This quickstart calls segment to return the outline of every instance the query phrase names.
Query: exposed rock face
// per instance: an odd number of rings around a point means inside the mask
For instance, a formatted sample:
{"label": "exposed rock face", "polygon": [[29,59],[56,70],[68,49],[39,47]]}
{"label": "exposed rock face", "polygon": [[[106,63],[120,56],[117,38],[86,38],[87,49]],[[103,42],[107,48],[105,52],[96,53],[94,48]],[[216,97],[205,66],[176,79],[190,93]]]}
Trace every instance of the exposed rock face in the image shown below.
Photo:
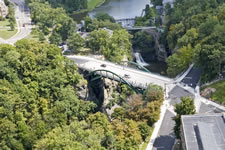
{"label": "exposed rock face", "polygon": [[0,16],[5,17],[7,16],[8,12],[8,7],[5,5],[4,0],[0,0]]}
{"label": "exposed rock face", "polygon": [[208,99],[210,98],[211,94],[215,92],[217,90],[214,88],[208,88],[204,89],[201,93],[202,96]]}
{"label": "exposed rock face", "polygon": [[161,44],[159,43],[160,33],[158,32],[154,29],[149,29],[144,31],[146,32],[153,36],[155,41],[155,48],[156,52],[157,60],[160,61],[166,62],[167,57],[167,53],[165,47]]}
{"label": "exposed rock face", "polygon": [[113,93],[117,87],[118,86],[118,82],[105,78],[103,79],[104,81],[104,88],[103,86],[104,90],[104,100],[103,107],[107,107],[106,106],[109,102],[109,100],[113,98],[113,96],[112,98]]}
{"label": "exposed rock face", "polygon": [[88,88],[87,90],[87,84],[83,84],[85,85],[79,86],[77,88],[77,94],[79,98],[79,99],[86,100],[87,98],[87,92]]}
{"label": "exposed rock face", "polygon": [[[114,97],[112,96],[119,95],[119,94],[117,91],[117,90],[119,83],[116,81],[111,80],[106,78],[99,78],[95,80],[91,80],[94,78],[88,77],[90,78],[86,78],[87,82],[88,83],[83,83],[78,85],[77,89],[77,93],[80,99],[92,101],[96,103],[98,107],[96,108],[99,109],[100,109],[105,112],[108,116],[110,119],[111,113],[112,115],[114,109],[120,107],[120,106],[116,104],[111,108],[107,108],[107,106]],[[80,71],[80,73],[84,75],[84,78],[87,74],[87,72],[84,72]]]}

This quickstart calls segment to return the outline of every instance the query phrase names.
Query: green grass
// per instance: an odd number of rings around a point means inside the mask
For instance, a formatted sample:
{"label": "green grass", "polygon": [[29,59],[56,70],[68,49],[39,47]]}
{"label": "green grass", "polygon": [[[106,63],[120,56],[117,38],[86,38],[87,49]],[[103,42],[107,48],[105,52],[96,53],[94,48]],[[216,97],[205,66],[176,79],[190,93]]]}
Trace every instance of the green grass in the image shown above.
{"label": "green grass", "polygon": [[6,40],[7,39],[8,39],[17,33],[17,30],[12,31],[10,30],[0,30],[0,37]]}
{"label": "green grass", "polygon": [[225,81],[223,80],[224,81],[219,81],[208,86],[204,87],[204,89],[208,87],[214,88],[217,90],[213,93],[212,93],[210,97],[211,97],[211,99],[219,103],[220,104],[221,104],[225,105]]}
{"label": "green grass", "polygon": [[103,0],[88,0],[88,10],[92,10],[96,7],[103,2],[105,1]]}
{"label": "green grass", "polygon": [[146,150],[149,142],[154,129],[155,128],[151,128],[150,134],[146,139],[142,145],[140,149],[141,150]]}
{"label": "green grass", "polygon": [[9,26],[9,21],[7,19],[4,21],[0,21],[0,26]]}
{"label": "green grass", "polygon": [[7,18],[5,21],[0,21],[0,37],[4,39],[8,39],[13,36],[13,35],[17,33],[17,30],[12,31],[11,29],[10,31],[9,22]]}

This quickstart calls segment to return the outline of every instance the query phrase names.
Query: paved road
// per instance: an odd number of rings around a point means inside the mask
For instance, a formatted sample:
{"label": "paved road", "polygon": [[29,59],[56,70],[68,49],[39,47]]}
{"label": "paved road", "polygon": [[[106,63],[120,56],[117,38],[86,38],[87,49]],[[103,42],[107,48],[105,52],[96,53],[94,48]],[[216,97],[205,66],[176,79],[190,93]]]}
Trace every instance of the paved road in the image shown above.
{"label": "paved road", "polygon": [[189,96],[194,99],[195,97],[195,95],[194,95],[188,91],[183,88],[179,86],[176,86],[168,93],[170,101],[170,105],[174,105],[181,102],[181,97],[185,97]]}
{"label": "paved road", "polygon": [[175,124],[175,123],[172,119],[175,115],[167,109],[161,126],[157,137],[155,140],[154,144],[153,145],[153,150],[172,150],[172,148],[174,144],[175,140],[175,136],[173,132],[173,128]]}
{"label": "paved road", "polygon": [[[136,87],[145,88],[149,83],[153,83],[161,86],[164,87],[165,83],[172,83],[173,81],[173,80],[162,76],[151,73],[148,73],[131,68],[123,66],[118,65],[114,63],[100,60],[93,58],[85,56],[67,56],[69,59],[74,60],[78,64],[79,68],[84,69],[89,71],[100,70],[98,69],[103,69],[111,71],[124,78],[131,84]],[[100,74],[104,76],[109,76],[109,74],[104,73]],[[129,78],[125,78],[125,74],[129,75],[130,76]],[[101,67],[101,64],[105,64],[107,66],[105,67]]]}
{"label": "paved road", "polygon": [[[25,0],[10,0],[11,2],[15,4],[15,16],[17,25],[17,29],[18,31],[15,35],[10,38],[6,40],[0,39],[0,43],[2,43],[13,44],[19,40],[23,39],[24,38],[30,34],[32,28],[30,16],[30,12],[28,7],[24,1]],[[22,26],[25,25],[25,27]]]}
{"label": "paved road", "polygon": [[200,114],[205,113],[221,113],[225,111],[221,109],[214,106],[210,104],[206,104],[202,102],[201,102],[200,106],[199,111]]}
{"label": "paved road", "polygon": [[199,68],[197,68],[193,67],[190,71],[183,79],[181,82],[193,88],[195,88],[197,85],[200,79],[201,74],[202,70]]}

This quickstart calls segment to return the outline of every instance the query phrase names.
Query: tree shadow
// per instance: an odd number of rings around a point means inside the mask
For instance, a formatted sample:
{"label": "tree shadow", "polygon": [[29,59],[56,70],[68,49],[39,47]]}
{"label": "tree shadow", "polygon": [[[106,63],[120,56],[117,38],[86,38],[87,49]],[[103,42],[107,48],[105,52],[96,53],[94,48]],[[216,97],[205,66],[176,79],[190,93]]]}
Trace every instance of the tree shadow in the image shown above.
{"label": "tree shadow", "polygon": [[156,139],[153,145],[154,148],[152,149],[157,150],[155,149],[160,150],[172,150],[175,140],[175,136],[172,134],[168,134],[170,135],[162,135],[156,138]]}

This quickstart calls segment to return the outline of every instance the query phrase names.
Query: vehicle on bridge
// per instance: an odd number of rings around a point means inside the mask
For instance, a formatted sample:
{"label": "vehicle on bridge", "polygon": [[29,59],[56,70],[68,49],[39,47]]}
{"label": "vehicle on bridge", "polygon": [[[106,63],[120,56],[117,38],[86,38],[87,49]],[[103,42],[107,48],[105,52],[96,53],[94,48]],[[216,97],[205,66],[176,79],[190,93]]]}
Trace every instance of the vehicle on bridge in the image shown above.
{"label": "vehicle on bridge", "polygon": [[101,64],[100,66],[105,68],[106,66],[106,64]]}
{"label": "vehicle on bridge", "polygon": [[130,75],[128,74],[124,74],[124,78],[125,78],[129,79],[130,77]]}

